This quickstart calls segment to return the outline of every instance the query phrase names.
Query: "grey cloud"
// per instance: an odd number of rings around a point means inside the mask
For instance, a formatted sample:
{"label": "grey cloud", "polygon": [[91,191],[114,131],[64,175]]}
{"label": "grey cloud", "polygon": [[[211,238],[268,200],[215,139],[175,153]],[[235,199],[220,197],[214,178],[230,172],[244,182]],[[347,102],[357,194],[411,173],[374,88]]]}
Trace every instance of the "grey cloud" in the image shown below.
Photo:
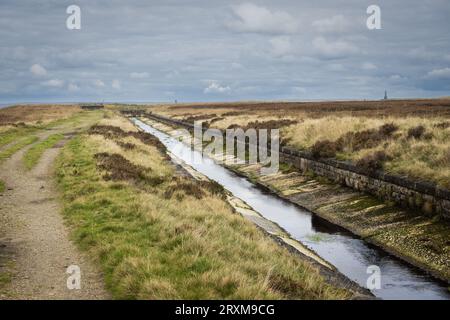
{"label": "grey cloud", "polygon": [[150,77],[148,76],[150,75],[146,72],[133,72],[131,73],[130,74],[130,78],[135,79],[142,79]]}
{"label": "grey cloud", "polygon": [[[32,1],[1,0],[0,6],[0,102],[17,101],[61,100],[74,101],[86,100],[155,101],[174,99],[181,101],[215,100],[284,99],[381,98],[385,88],[392,97],[408,97],[449,95],[449,82],[445,69],[450,67],[450,46],[448,39],[450,8],[447,0],[422,1],[418,0],[378,1],[382,11],[383,30],[370,31],[365,27],[366,7],[360,0],[350,0],[343,3],[327,0],[308,2],[289,0],[272,1],[266,0],[243,1],[153,0],[108,1],[108,5],[98,0],[78,0],[82,13],[82,30],[70,31],[65,28],[66,8],[72,2],[52,0]],[[34,75],[30,68],[35,65],[43,67],[44,72],[35,66]]]}

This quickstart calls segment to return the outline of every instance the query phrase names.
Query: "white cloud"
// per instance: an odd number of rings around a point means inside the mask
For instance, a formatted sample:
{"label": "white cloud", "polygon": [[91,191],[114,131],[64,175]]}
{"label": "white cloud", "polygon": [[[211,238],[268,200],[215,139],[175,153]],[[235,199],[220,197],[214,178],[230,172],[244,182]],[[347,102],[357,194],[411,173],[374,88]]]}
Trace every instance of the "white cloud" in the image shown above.
{"label": "white cloud", "polygon": [[94,85],[99,88],[105,87],[105,84],[102,80],[98,79],[94,81]]}
{"label": "white cloud", "polygon": [[70,83],[67,88],[69,90],[67,91],[74,92],[79,91],[79,89],[80,89],[78,85],[71,83]]}
{"label": "white cloud", "polygon": [[398,74],[393,74],[395,75],[391,75],[389,78],[390,81],[397,82],[402,81],[407,79],[407,78],[402,76]]}
{"label": "white cloud", "polygon": [[357,53],[360,51],[358,47],[348,42],[339,40],[337,41],[329,41],[322,37],[318,37],[313,40],[313,46],[318,52],[320,54],[324,56],[332,58],[333,57],[338,57],[350,55]]}
{"label": "white cloud", "polygon": [[296,87],[292,87],[291,90],[293,94],[303,94],[307,92],[306,88],[302,87],[298,87],[298,86]]}
{"label": "white cloud", "polygon": [[43,76],[47,75],[47,70],[39,64],[34,64],[30,67],[30,71],[33,75],[38,76]]}
{"label": "white cloud", "polygon": [[292,47],[291,44],[291,40],[289,36],[281,36],[270,39],[270,42],[272,46],[272,51],[275,56],[282,56],[287,54],[291,51]]}
{"label": "white cloud", "polygon": [[237,6],[232,6],[233,13],[236,15],[237,19],[228,23],[228,26],[237,31],[244,32],[271,33],[294,33],[298,28],[298,22],[289,14],[283,11],[272,11],[265,7],[256,5],[251,3],[244,3]]}
{"label": "white cloud", "polygon": [[119,80],[115,79],[112,82],[112,88],[117,89],[115,90],[120,90],[121,88],[121,84]]}
{"label": "white cloud", "polygon": [[443,78],[450,78],[450,68],[446,67],[448,68],[436,69],[435,69],[429,72],[428,73],[426,77],[429,78],[436,78],[434,79]]}
{"label": "white cloud", "polygon": [[43,85],[51,87],[63,87],[64,85],[64,80],[56,79],[52,79],[47,81],[46,81],[42,83]]}
{"label": "white cloud", "polygon": [[349,21],[343,16],[341,15],[336,15],[332,17],[324,19],[317,20],[312,23],[312,26],[322,33],[340,33],[344,32],[348,30],[350,25]]}
{"label": "white cloud", "polygon": [[149,73],[145,72],[133,72],[131,73],[130,74],[130,78],[135,79],[140,79],[147,78],[149,77]]}
{"label": "white cloud", "polygon": [[216,81],[211,81],[208,86],[204,89],[204,93],[206,94],[211,93],[226,93],[230,91],[232,89],[228,86],[223,86],[219,83]]}
{"label": "white cloud", "polygon": [[362,69],[365,70],[376,70],[377,68],[378,67],[374,64],[369,62],[366,62],[362,64]]}

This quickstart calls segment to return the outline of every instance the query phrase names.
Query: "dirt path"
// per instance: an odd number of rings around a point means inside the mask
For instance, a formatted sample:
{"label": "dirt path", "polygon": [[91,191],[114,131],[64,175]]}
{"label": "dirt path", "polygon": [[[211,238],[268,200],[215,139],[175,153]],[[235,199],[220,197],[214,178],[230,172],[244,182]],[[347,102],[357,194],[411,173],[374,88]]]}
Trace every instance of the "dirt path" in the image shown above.
{"label": "dirt path", "polygon": [[[63,222],[60,205],[55,192],[53,177],[53,164],[59,150],[58,146],[46,151],[37,166],[31,171],[26,171],[22,164],[22,157],[26,149],[19,151],[0,166],[0,178],[5,182],[7,189],[0,197],[0,271],[11,271],[12,278],[9,284],[0,289],[0,299],[106,299],[110,297],[104,288],[102,275],[76,247],[69,239],[68,231]],[[81,268],[81,289],[67,289],[67,280],[70,275],[66,273],[67,267],[74,264]]]}

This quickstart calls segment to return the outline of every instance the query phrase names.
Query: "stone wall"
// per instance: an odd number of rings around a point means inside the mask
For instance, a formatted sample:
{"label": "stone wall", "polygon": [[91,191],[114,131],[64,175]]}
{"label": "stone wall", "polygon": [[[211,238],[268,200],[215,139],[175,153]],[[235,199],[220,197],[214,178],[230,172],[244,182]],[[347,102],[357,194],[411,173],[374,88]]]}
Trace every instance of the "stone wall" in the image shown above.
{"label": "stone wall", "polygon": [[[440,215],[446,219],[450,220],[450,190],[442,188],[431,182],[413,180],[409,178],[401,176],[388,174],[382,171],[370,172],[372,173],[363,172],[362,169],[348,162],[339,161],[332,159],[314,159],[310,153],[293,149],[288,147],[282,147],[280,153],[280,161],[290,164],[302,171],[310,171],[316,174],[327,178],[335,182],[362,192],[366,192],[386,201],[391,201],[403,207],[417,210],[428,216]],[[169,124],[184,127],[188,129],[192,129],[194,125],[184,122],[153,114],[147,114],[145,115]]]}
{"label": "stone wall", "polygon": [[335,182],[352,188],[356,190],[374,195],[381,199],[388,201],[392,201],[403,207],[420,210],[424,215],[442,215],[445,219],[450,219],[450,191],[446,189],[441,188],[430,182],[413,180],[406,177],[388,174],[381,171],[374,172],[369,174],[361,172],[361,169],[349,163],[330,159],[324,159],[318,160],[313,158],[310,154],[296,150],[287,147],[283,147],[280,154],[280,161],[291,164],[302,171],[311,171],[320,176],[325,177]]}

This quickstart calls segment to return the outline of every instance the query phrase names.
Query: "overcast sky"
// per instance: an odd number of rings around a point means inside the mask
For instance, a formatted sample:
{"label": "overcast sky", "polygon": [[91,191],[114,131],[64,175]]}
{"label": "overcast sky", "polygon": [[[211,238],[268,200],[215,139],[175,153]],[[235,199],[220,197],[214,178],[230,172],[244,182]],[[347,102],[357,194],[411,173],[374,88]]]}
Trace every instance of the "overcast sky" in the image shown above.
{"label": "overcast sky", "polygon": [[[378,99],[383,97],[385,88],[391,98],[450,96],[450,0],[349,0],[345,1],[325,0],[230,1],[214,0],[147,0],[137,1],[101,0],[77,1],[49,0],[0,0],[0,102],[79,101],[193,101],[348,99]],[[67,30],[66,25],[66,8],[74,3],[81,8],[81,30]],[[366,25],[367,16],[366,9],[372,3],[381,7],[382,30],[369,30]]]}

